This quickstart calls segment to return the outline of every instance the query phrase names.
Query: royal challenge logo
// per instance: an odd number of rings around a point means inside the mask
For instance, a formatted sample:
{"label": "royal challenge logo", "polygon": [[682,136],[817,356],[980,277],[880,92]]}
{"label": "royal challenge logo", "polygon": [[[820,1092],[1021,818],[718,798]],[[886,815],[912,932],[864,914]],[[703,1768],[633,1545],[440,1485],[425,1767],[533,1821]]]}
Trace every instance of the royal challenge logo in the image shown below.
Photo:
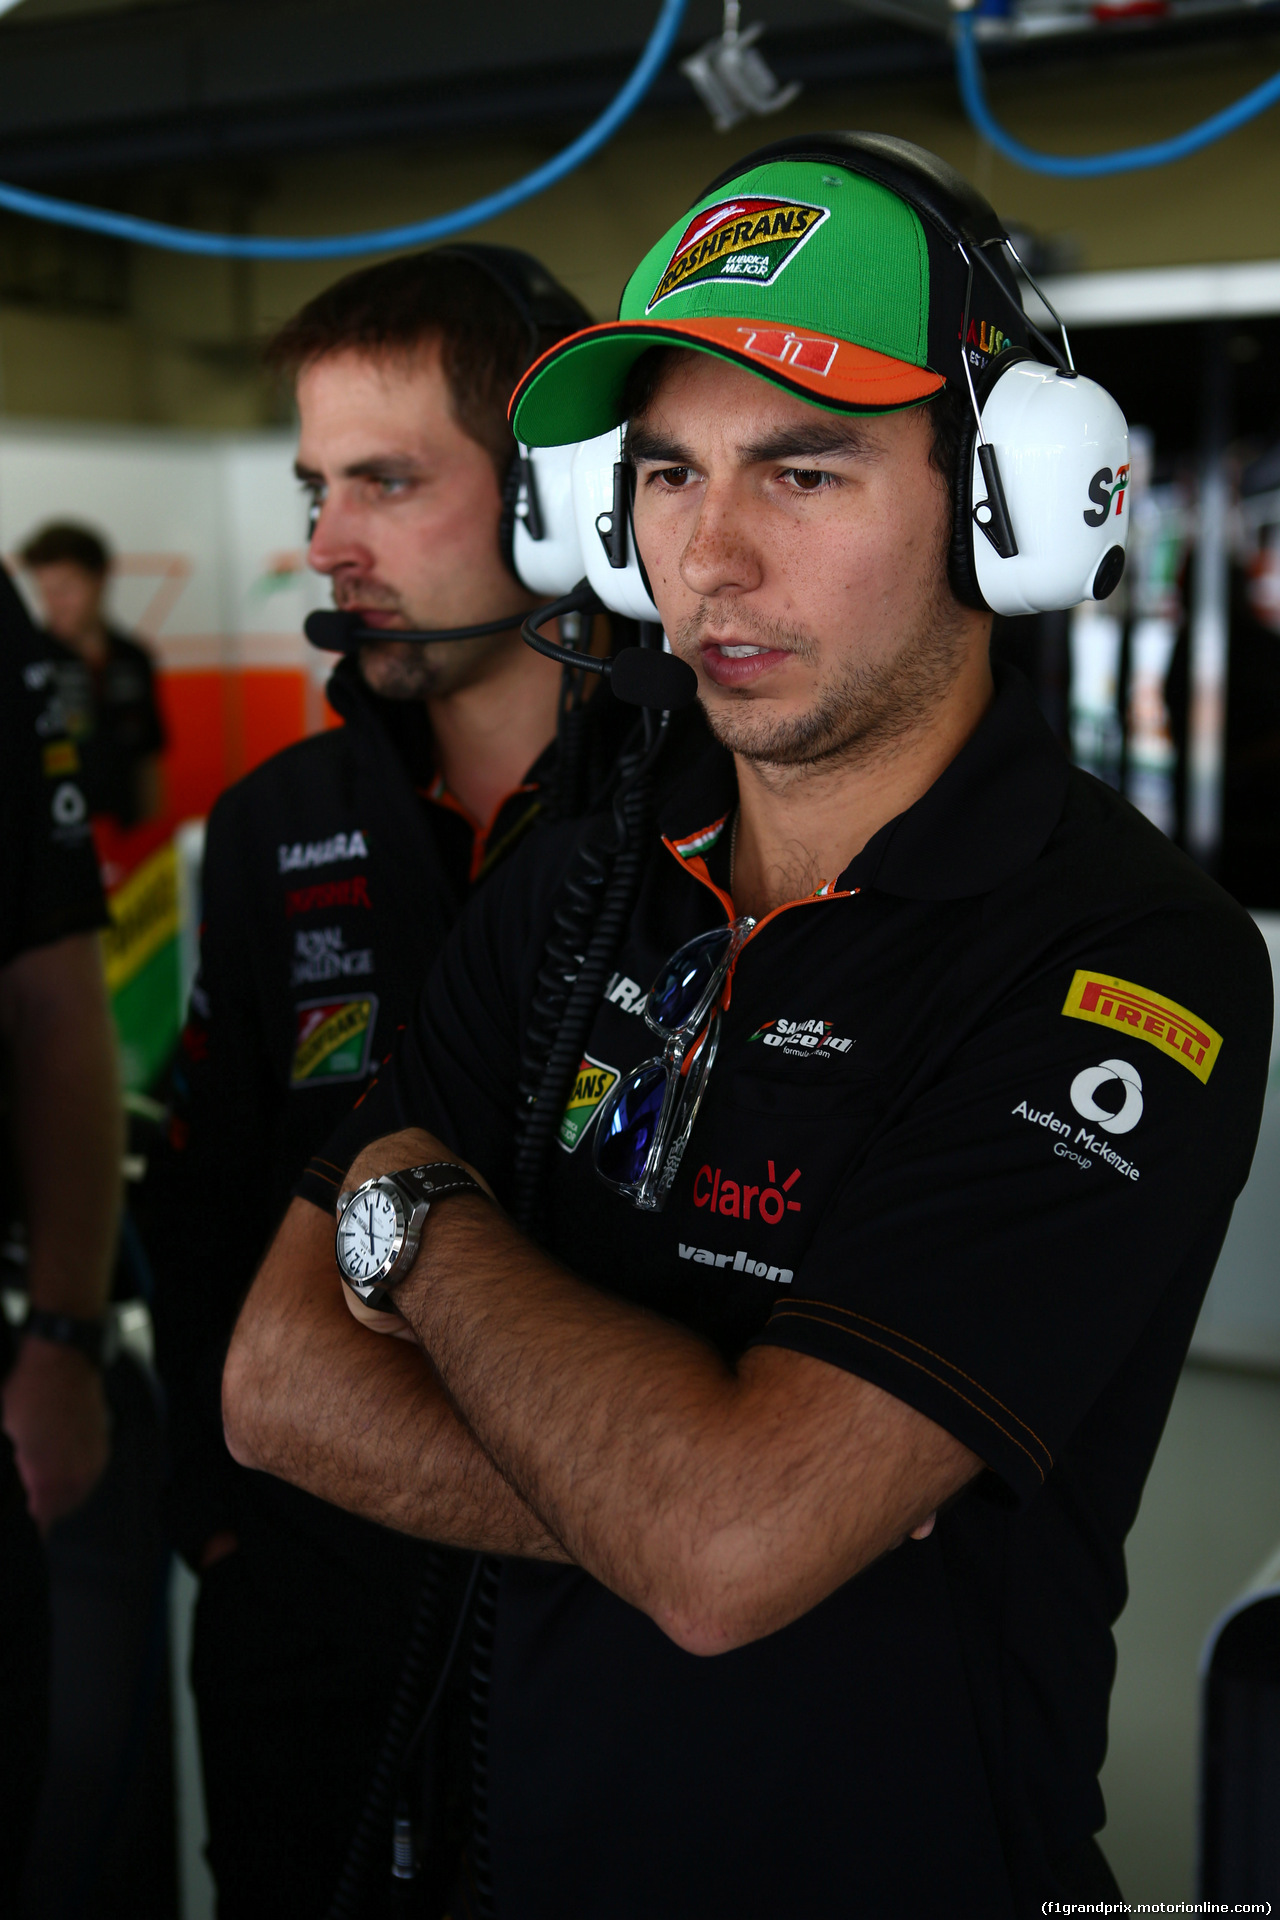
{"label": "royal challenge logo", "polygon": [[829,208],[787,199],[745,196],[721,202],[696,214],[684,231],[647,306],[646,313],[673,294],[713,280],[762,286],[772,285],[808,239],[829,216]]}

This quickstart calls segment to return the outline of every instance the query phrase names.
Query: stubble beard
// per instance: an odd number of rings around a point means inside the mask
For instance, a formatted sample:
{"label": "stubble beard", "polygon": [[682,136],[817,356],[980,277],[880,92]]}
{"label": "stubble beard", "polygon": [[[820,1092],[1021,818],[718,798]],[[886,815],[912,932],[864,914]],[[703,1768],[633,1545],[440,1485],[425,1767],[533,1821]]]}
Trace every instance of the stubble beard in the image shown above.
{"label": "stubble beard", "polygon": [[[395,628],[387,628],[385,638],[363,644],[359,650],[360,671],[369,688],[383,698],[402,702],[444,698],[481,676],[489,658],[506,636],[489,636],[461,642],[442,642],[439,646],[397,639]],[[345,594],[335,590],[335,603],[341,611],[345,599],[366,608],[376,606],[411,623],[409,614],[397,598],[384,592],[374,593],[366,586]]]}
{"label": "stubble beard", "polygon": [[[799,769],[859,764],[890,755],[929,723],[957,681],[968,649],[963,614],[942,576],[936,580],[902,645],[888,658],[871,662],[848,661],[820,690],[812,704],[802,712],[771,718],[760,697],[719,688],[701,703],[711,733],[724,748],[764,768]],[[804,664],[817,664],[824,649],[806,629],[761,620],[743,609],[735,617],[735,634],[744,642],[787,650]],[[713,608],[706,600],[678,631],[676,650],[686,658],[694,654]]]}

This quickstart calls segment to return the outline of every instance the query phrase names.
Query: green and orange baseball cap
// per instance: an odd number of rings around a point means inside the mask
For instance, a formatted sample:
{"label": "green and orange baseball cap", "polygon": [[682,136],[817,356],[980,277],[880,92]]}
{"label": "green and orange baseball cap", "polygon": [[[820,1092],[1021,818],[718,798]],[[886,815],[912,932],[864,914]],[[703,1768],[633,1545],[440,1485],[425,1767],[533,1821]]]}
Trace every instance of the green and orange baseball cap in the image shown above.
{"label": "green and orange baseball cap", "polygon": [[[871,414],[919,405],[962,374],[962,352],[968,352],[975,372],[1005,346],[1025,344],[1025,325],[1015,279],[1002,262],[1003,280],[986,271],[974,276],[966,340],[961,340],[969,266],[945,228],[922,206],[857,167],[862,144],[915,155],[998,226],[993,213],[968,185],[934,156],[883,138],[834,134],[783,143],[797,153],[766,149],[715,182],[645,256],[625,286],[617,319],[570,336],[537,361],[518,385],[510,406],[514,433],[526,445],[547,446],[594,438],[620,422],[627,374],[649,347],[689,347],[737,364],[812,403],[843,413]],[[846,142],[850,165],[835,157]]]}

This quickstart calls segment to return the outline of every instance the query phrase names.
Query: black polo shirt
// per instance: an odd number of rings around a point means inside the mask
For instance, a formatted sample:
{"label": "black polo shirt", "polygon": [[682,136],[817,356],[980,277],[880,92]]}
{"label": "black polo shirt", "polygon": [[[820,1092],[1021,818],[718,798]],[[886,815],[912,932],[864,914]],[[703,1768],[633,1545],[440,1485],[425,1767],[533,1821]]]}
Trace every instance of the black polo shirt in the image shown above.
{"label": "black polo shirt", "polygon": [[47,644],[58,665],[58,679],[70,734],[77,747],[81,765],[81,779],[92,814],[112,817],[125,829],[137,824],[139,813],[139,775],[146,762],[165,748],[166,736],[157,701],[154,669],[148,649],[115,628],[105,628],[105,652],[100,665],[90,665],[70,646],[47,635]]}
{"label": "black polo shirt", "polygon": [[[75,744],[68,734],[50,642],[34,626],[7,572],[0,566],[0,970],[25,953],[104,927],[107,918]],[[0,1157],[0,1226],[6,1227],[22,1210],[22,1196],[5,1124]],[[0,1313],[0,1378],[11,1363],[13,1347],[7,1321]],[[0,1091],[0,1123],[7,1122],[5,1095]],[[24,1280],[21,1270],[5,1275],[6,1284]]]}
{"label": "black polo shirt", "polygon": [[[548,1172],[547,1242],[585,1280],[691,1326],[731,1358],[755,1342],[788,1347],[876,1382],[970,1445],[988,1465],[923,1543],[906,1543],[780,1633],[716,1659],[695,1659],[582,1572],[510,1560],[500,1588],[488,1735],[489,1821],[498,1910],[504,1920],[815,1916],[1020,1915],[1077,1891],[1070,1863],[1105,1819],[1098,1787],[1128,1532],[1258,1126],[1268,1055],[1272,987],[1264,945],[1246,914],[1117,795],[1067,765],[1020,677],[1006,672],[979,729],[934,786],[819,893],[763,919],[740,956],[707,1094],[665,1213],[640,1215],[595,1179],[589,1150],[594,1111],[616,1077],[658,1050],[641,1016],[643,990],[682,941],[729,916],[727,822],[736,798],[731,759],[709,748],[672,802]],[[392,1066],[324,1153],[343,1166],[364,1141],[415,1121],[437,1131],[506,1191],[522,1021],[567,842],[545,839],[495,880],[454,929]],[[331,1206],[330,1166],[316,1162],[301,1191]]]}

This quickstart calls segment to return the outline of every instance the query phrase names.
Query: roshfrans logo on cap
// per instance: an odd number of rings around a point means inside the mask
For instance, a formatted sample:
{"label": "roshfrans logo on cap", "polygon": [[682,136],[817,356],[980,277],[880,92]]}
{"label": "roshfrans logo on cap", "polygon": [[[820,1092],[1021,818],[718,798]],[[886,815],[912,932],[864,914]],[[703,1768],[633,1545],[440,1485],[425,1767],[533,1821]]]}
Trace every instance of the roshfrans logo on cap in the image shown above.
{"label": "roshfrans logo on cap", "polygon": [[771,285],[803,244],[829,216],[828,208],[788,199],[743,196],[724,201],[697,213],[684,231],[645,310],[649,313],[660,301],[685,288],[715,279],[760,286]]}

